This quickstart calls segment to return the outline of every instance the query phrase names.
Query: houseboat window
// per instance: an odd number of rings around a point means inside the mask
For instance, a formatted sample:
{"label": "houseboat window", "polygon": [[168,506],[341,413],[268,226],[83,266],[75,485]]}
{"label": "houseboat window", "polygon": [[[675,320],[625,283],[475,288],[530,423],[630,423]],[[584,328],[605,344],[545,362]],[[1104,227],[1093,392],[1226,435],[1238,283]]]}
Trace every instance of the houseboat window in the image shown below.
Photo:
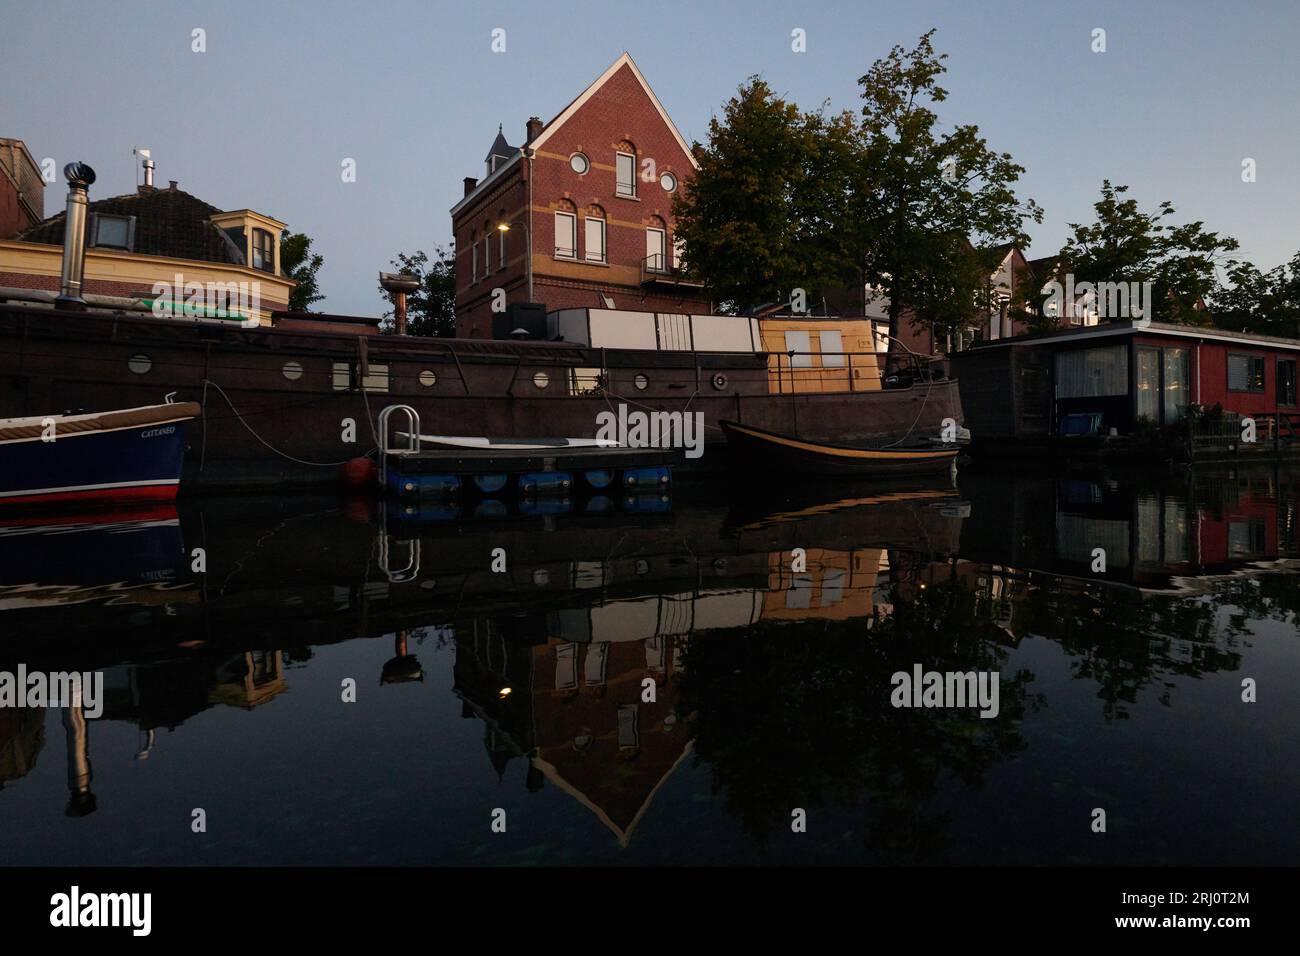
{"label": "houseboat window", "polygon": [[788,366],[795,368],[808,368],[812,366],[812,361],[809,331],[788,330],[784,332],[785,348],[787,353],[794,352],[794,356],[789,356]]}
{"label": "houseboat window", "polygon": [[252,233],[252,246],[253,268],[268,272],[274,272],[274,247],[271,233],[261,229],[254,229]]}
{"label": "houseboat window", "polygon": [[425,388],[433,387],[437,381],[437,377],[434,371],[427,369],[420,371],[418,378],[420,384]]}
{"label": "houseboat window", "polygon": [[1060,399],[1128,395],[1128,353],[1125,345],[1112,346],[1075,350],[1058,353],[1055,359],[1056,371],[1055,398]]}
{"label": "houseboat window", "polygon": [[639,390],[644,390],[648,387],[649,381],[646,375],[638,373],[634,379],[634,385]]}
{"label": "houseboat window", "polygon": [[580,152],[576,152],[570,156],[570,163],[572,170],[580,175],[585,175],[589,170],[590,166],[588,158],[586,155]]}
{"label": "houseboat window", "polygon": [[128,370],[135,374],[140,375],[148,373],[152,367],[152,361],[149,356],[142,354],[135,354],[128,361]]}
{"label": "houseboat window", "polygon": [[573,213],[557,211],[554,216],[555,224],[555,258],[575,259],[577,255],[576,242],[576,217]]}
{"label": "houseboat window", "polygon": [[303,367],[300,362],[291,360],[285,363],[282,367],[282,373],[285,378],[290,381],[295,381],[301,378],[303,374]]}
{"label": "houseboat window", "polygon": [[635,165],[635,156],[630,153],[618,152],[616,159],[616,194],[623,197],[636,197]]}
{"label": "houseboat window", "polygon": [[543,371],[537,371],[533,377],[533,383],[537,389],[545,389],[549,384],[549,375]]}
{"label": "houseboat window", "polygon": [[1285,360],[1279,359],[1277,363],[1277,404],[1292,406],[1297,405],[1297,360]]}
{"label": "houseboat window", "polygon": [[1146,419],[1152,422],[1159,422],[1160,368],[1160,349],[1149,347],[1138,347],[1137,352],[1136,388],[1135,401],[1135,414],[1138,419]]}
{"label": "houseboat window", "polygon": [[387,392],[389,388],[389,367],[385,364],[368,363],[368,373],[362,377],[361,382],[362,388],[367,391]]}
{"label": "houseboat window", "polygon": [[675,176],[670,172],[664,172],[660,178],[661,187],[667,192],[671,193],[675,191],[677,187],[677,181]]}
{"label": "houseboat window", "polygon": [[843,346],[841,333],[837,330],[824,330],[819,333],[822,367],[833,367],[837,368],[844,367],[847,359],[843,353]]}
{"label": "houseboat window", "polygon": [[95,217],[95,227],[92,245],[98,247],[129,250],[131,246],[131,217],[97,215]]}
{"label": "houseboat window", "polygon": [[1227,387],[1229,391],[1248,392],[1264,392],[1264,358],[1257,356],[1229,354],[1227,358]]}
{"label": "houseboat window", "polygon": [[606,262],[606,223],[601,211],[598,207],[594,207],[588,213],[585,219],[585,256],[588,261],[602,263]]}
{"label": "houseboat window", "polygon": [[1183,418],[1185,408],[1190,402],[1188,359],[1187,349],[1182,348],[1163,348],[1163,422],[1167,424],[1179,421]]}

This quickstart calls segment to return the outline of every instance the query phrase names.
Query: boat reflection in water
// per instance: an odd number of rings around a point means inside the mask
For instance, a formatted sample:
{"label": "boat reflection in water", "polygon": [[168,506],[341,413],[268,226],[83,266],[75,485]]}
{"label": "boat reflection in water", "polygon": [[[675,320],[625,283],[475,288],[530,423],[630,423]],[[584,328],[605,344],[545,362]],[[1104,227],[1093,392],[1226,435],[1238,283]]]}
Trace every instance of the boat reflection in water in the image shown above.
{"label": "boat reflection in water", "polygon": [[[1156,799],[1166,785],[1108,769],[1096,742],[1121,727],[1143,748],[1171,733],[1152,706],[1204,721],[1208,704],[1185,679],[1235,674],[1270,621],[1295,623],[1298,495],[1285,471],[1195,473],[1138,485],[1120,478],[976,474],[903,486],[833,485],[751,502],[687,483],[653,508],[442,516],[363,500],[242,498],[179,502],[165,539],[139,536],[136,554],[113,553],[108,577],[79,563],[76,547],[57,557],[58,528],[32,538],[42,562],[4,564],[2,667],[105,672],[104,719],[89,722],[72,707],[53,725],[42,711],[0,708],[0,802],[51,800],[45,741],[60,732],[67,743],[65,808],[73,815],[114,803],[118,838],[147,841],[147,785],[91,780],[93,742],[125,723],[140,735],[132,757],[175,786],[166,762],[153,766],[161,730],[177,730],[164,752],[196,750],[185,772],[273,821],[287,792],[297,821],[341,835],[332,851],[305,836],[220,843],[207,857],[286,862],[381,861],[466,862],[485,859],[469,835],[453,841],[430,819],[424,843],[355,816],[377,801],[435,801],[445,825],[468,834],[492,806],[547,808],[530,830],[490,861],[603,860],[611,850],[652,860],[950,861],[968,844],[1011,862],[1060,856],[1131,863],[1223,849],[1213,837],[1190,851],[1159,823],[1139,848],[1101,848],[1052,815],[1070,803],[1082,762],[1093,769],[1090,786],[1119,805]],[[998,671],[1000,718],[983,721],[974,710],[896,709],[889,704],[894,672]],[[847,843],[790,843],[791,808],[829,816]],[[319,800],[295,785],[323,752],[333,764]],[[1268,831],[1282,804],[1264,798],[1231,810]],[[231,758],[250,732],[279,742],[251,765]],[[1044,822],[1016,829],[1003,817],[1031,798]],[[232,707],[252,712],[251,722],[197,721],[198,714]],[[339,711],[339,680],[357,677],[357,710]],[[146,846],[142,859],[193,860],[182,847]],[[1297,850],[1287,839],[1248,848],[1260,859]],[[1208,796],[1187,811],[1205,820],[1230,811]],[[451,691],[464,721],[448,723],[439,703]],[[20,860],[29,844],[10,834],[7,858]],[[432,778],[425,767],[429,749],[441,755]]]}

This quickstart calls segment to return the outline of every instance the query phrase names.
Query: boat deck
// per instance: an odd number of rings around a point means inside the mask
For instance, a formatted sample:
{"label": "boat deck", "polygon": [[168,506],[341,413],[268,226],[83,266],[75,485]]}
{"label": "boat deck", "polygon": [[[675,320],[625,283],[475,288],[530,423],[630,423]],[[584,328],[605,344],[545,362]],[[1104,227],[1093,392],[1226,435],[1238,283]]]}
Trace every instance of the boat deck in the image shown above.
{"label": "boat deck", "polygon": [[684,456],[680,449],[662,448],[607,448],[575,447],[538,449],[506,449],[487,452],[477,450],[445,448],[415,451],[391,450],[386,453],[388,468],[394,475],[449,474],[484,474],[569,471],[578,471],[598,469],[621,470],[678,465]]}

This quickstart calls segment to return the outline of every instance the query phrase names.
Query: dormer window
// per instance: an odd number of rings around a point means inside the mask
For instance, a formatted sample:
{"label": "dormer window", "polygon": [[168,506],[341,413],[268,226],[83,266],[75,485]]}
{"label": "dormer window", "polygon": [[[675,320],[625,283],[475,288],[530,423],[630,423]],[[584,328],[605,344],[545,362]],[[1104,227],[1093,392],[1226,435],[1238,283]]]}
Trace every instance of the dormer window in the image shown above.
{"label": "dormer window", "polygon": [[274,241],[271,233],[262,229],[252,229],[252,264],[253,268],[273,274],[275,270]]}
{"label": "dormer window", "polygon": [[135,217],[116,216],[96,214],[93,218],[90,240],[90,245],[99,248],[130,250],[133,245]]}

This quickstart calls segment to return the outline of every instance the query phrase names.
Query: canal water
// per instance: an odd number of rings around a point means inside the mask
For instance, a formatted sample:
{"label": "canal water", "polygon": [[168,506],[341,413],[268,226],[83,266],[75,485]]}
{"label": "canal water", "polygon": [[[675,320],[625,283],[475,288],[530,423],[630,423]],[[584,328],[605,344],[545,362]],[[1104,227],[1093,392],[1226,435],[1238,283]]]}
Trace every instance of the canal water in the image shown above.
{"label": "canal water", "polygon": [[[0,518],[0,674],[89,673],[80,700],[45,708],[28,696],[0,710],[0,863],[29,865],[510,864],[1293,864],[1300,855],[1300,478],[1279,469],[1040,474],[964,470],[956,482],[831,486],[741,496],[728,486],[680,482],[671,494],[631,499],[410,509],[336,496],[208,498],[126,512]],[[898,674],[995,674],[996,715],[972,706],[898,706]]]}

